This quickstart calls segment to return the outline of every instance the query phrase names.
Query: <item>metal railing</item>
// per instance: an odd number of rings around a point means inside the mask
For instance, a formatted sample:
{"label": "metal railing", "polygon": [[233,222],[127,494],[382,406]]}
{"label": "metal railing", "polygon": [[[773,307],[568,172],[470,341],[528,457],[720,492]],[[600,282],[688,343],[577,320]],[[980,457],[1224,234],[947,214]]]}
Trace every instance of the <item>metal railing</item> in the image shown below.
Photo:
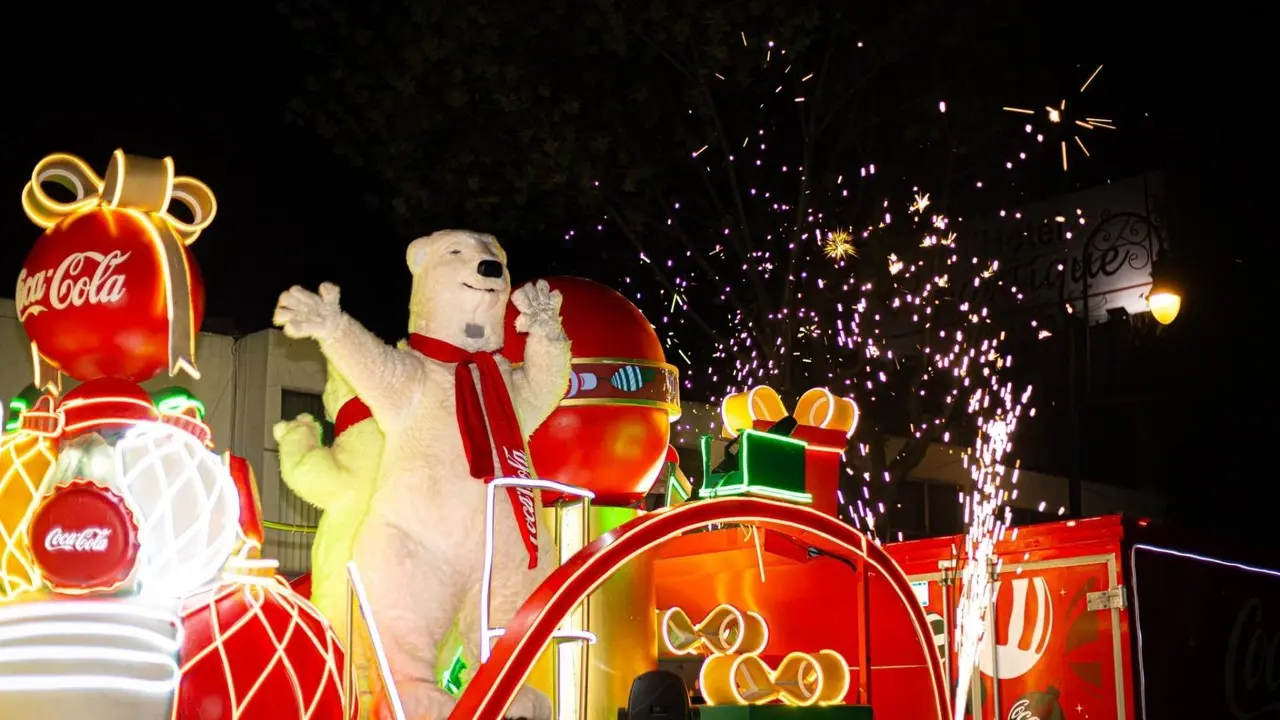
{"label": "metal railing", "polygon": [[[353,561],[347,564],[348,580],[348,596],[347,651],[344,674],[345,700],[344,717],[349,717],[359,692],[354,661],[354,646],[355,640],[354,615],[358,612],[368,630],[369,639],[373,650],[373,661],[390,705],[393,720],[406,720],[405,712],[388,661],[384,645],[357,564]],[[497,478],[486,484],[486,500],[484,557],[481,580],[479,653],[481,663],[488,661],[492,651],[491,642],[503,635],[505,628],[491,627],[490,595],[493,567],[494,537],[494,514],[498,489],[519,488],[556,493],[586,501],[594,499],[594,493],[589,490],[547,480],[518,478]],[[559,630],[552,634],[552,643],[583,642],[592,644],[597,640],[593,633],[583,630]]]}

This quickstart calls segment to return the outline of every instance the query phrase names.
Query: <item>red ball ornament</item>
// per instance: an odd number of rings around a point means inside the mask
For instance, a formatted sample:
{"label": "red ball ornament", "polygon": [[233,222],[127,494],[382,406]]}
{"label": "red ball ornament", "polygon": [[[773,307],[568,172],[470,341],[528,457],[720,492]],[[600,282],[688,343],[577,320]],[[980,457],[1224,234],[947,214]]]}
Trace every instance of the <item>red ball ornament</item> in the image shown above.
{"label": "red ball ornament", "polygon": [[184,600],[182,615],[184,635],[181,656],[182,674],[175,720],[342,720],[344,655],[338,638],[319,612],[264,566]]}
{"label": "red ball ornament", "polygon": [[[69,376],[83,380],[104,377],[119,377],[142,383],[168,366],[170,324],[166,291],[165,265],[152,238],[157,232],[146,215],[101,207],[67,219],[49,229],[34,245],[19,275],[16,304],[18,314],[27,333],[46,361]],[[198,332],[205,304],[203,281],[193,260],[188,255],[184,258],[190,279],[193,330]]]}
{"label": "red ball ornament", "polygon": [[[549,286],[563,295],[562,322],[572,343],[573,373],[568,394],[556,411],[533,433],[529,448],[538,476],[595,491],[597,504],[630,505],[640,501],[655,481],[667,455],[671,421],[680,415],[677,368],[666,363],[660,340],[649,322],[634,304],[616,291],[595,281],[570,277],[548,278]],[[519,311],[512,306],[508,310],[503,354],[514,364],[523,360],[526,336],[513,330]],[[557,498],[544,496],[544,501],[551,502]]]}
{"label": "red ball ornament", "polygon": [[[188,369],[194,376],[194,339],[203,318],[205,299],[202,277],[187,247],[211,221],[216,207],[208,188],[192,178],[174,178],[172,161],[135,157],[116,151],[103,180],[84,161],[69,155],[51,155],[40,162],[24,191],[23,206],[30,219],[46,230],[30,251],[18,278],[15,301],[18,318],[43,359],[55,368],[80,381],[112,376],[142,382],[165,370]],[[72,202],[59,202],[43,190],[45,183],[59,184],[76,195]],[[195,220],[181,221],[169,212],[173,200],[187,206]]]}

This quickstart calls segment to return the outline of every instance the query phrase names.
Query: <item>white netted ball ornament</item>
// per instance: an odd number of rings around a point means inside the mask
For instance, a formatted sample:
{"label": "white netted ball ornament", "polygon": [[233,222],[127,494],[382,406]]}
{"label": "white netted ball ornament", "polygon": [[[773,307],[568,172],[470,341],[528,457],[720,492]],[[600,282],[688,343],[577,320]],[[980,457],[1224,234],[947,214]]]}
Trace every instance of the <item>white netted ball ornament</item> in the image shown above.
{"label": "white netted ball ornament", "polygon": [[190,434],[163,422],[142,423],[126,432],[114,447],[120,490],[138,516],[141,546],[138,577],[143,594],[185,595],[214,579],[235,548],[239,523],[239,501],[234,482],[221,459]]}

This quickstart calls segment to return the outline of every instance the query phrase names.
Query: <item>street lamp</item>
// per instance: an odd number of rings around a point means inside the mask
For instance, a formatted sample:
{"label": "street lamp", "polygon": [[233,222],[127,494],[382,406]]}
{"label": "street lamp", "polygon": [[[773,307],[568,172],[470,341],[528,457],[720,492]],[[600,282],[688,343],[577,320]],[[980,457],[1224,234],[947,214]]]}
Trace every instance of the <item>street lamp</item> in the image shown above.
{"label": "street lamp", "polygon": [[1152,283],[1147,295],[1147,302],[1152,315],[1161,325],[1168,325],[1174,321],[1179,313],[1182,296],[1181,289],[1167,261],[1153,263],[1152,272]]}

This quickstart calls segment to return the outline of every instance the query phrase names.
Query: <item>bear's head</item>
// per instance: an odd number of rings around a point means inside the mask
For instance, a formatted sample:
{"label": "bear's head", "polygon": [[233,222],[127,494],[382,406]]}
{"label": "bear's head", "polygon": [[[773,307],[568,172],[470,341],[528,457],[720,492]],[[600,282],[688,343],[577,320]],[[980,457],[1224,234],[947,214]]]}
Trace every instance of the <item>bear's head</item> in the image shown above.
{"label": "bear's head", "polygon": [[413,276],[409,326],[410,332],[439,339],[471,352],[499,350],[503,344],[504,318],[510,294],[510,281],[505,252],[492,235],[464,230],[443,230],[413,241],[407,249],[406,260]]}

